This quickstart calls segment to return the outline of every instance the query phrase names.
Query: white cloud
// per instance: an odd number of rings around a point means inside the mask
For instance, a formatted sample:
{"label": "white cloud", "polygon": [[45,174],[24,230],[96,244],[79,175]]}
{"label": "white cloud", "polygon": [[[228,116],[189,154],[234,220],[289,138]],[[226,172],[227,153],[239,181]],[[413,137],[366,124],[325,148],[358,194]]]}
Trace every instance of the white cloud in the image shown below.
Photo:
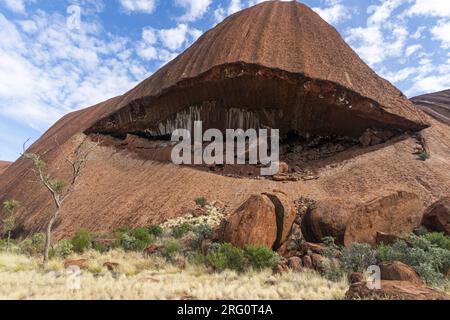
{"label": "white cloud", "polygon": [[176,28],[166,29],[159,30],[159,36],[161,41],[165,47],[173,51],[178,49],[183,46],[183,45],[187,40],[188,31],[189,31],[187,24],[179,24]]}
{"label": "white cloud", "polygon": [[[84,21],[81,31],[75,32],[67,29],[65,16],[57,14],[49,14],[39,11],[27,20],[11,22],[0,13],[0,115],[24,123],[37,130],[44,130],[61,116],[69,111],[92,105],[127,91],[148,73],[146,69],[135,60],[128,60],[131,42],[127,39],[104,34],[103,30],[97,25]],[[26,29],[30,32],[20,32]]]}
{"label": "white cloud", "polygon": [[424,16],[445,17],[450,17],[450,1],[444,0],[415,0],[415,3],[411,7],[406,13],[409,16]]}
{"label": "white cloud", "polygon": [[128,12],[138,12],[149,13],[153,13],[156,7],[156,3],[155,0],[120,0],[120,3],[125,11]]}
{"label": "white cloud", "polygon": [[443,48],[446,49],[450,48],[450,21],[439,21],[439,22],[436,26],[431,29],[431,32],[434,37],[434,39],[441,41]]}
{"label": "white cloud", "polygon": [[190,28],[187,24],[180,24],[175,27],[167,29],[156,29],[149,27],[143,29],[142,36],[142,42],[138,44],[137,54],[144,60],[158,60],[166,62],[172,59],[177,55],[177,51],[191,43],[201,36],[202,31],[194,28]]}
{"label": "white cloud", "polygon": [[384,0],[381,4],[370,6],[367,10],[369,17],[367,21],[367,27],[361,27],[353,28],[348,31],[348,35],[346,39],[355,49],[364,60],[373,67],[389,58],[394,58],[401,57],[408,39],[409,34],[408,30],[404,24],[404,21],[392,19],[393,11],[409,0]]}
{"label": "white cloud", "polygon": [[34,0],[2,0],[2,1],[7,8],[12,11],[16,13],[21,13],[21,14],[25,13],[26,9],[26,3],[30,3],[36,1]]}
{"label": "white cloud", "polygon": [[202,17],[208,10],[212,2],[212,0],[176,0],[176,4],[180,6],[186,10],[186,13],[182,16],[180,18],[181,21],[192,22],[190,21],[195,21]]}
{"label": "white cloud", "polygon": [[414,45],[411,45],[406,48],[405,53],[408,58],[418,51],[423,48],[422,45],[418,44]]}
{"label": "white cloud", "polygon": [[316,12],[326,21],[331,24],[337,24],[341,22],[350,18],[350,12],[348,8],[342,4],[342,0],[325,0],[328,6],[324,8],[320,7],[311,8]]}

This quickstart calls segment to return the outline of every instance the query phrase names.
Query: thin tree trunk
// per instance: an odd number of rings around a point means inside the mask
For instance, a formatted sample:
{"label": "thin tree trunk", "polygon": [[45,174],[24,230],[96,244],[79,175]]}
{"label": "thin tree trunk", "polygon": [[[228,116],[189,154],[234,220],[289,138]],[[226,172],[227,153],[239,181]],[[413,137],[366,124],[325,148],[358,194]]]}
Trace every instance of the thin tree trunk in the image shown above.
{"label": "thin tree trunk", "polygon": [[11,231],[8,231],[7,247],[7,252],[9,252],[10,245]]}
{"label": "thin tree trunk", "polygon": [[58,209],[49,222],[48,226],[47,226],[45,243],[44,254],[44,259],[43,261],[44,265],[48,262],[49,258],[49,253],[51,242],[51,234],[54,222],[55,222],[59,214],[59,209]]}

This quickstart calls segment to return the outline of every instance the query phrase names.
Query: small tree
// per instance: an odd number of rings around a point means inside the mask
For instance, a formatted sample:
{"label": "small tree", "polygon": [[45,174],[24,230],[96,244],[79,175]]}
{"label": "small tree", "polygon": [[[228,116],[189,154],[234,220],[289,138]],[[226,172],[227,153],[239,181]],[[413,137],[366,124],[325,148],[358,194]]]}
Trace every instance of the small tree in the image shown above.
{"label": "small tree", "polygon": [[3,228],[5,233],[7,234],[7,251],[9,251],[10,246],[11,232],[14,230],[15,226],[15,219],[14,214],[17,209],[20,208],[20,204],[18,201],[11,199],[13,200],[8,200],[3,203],[3,207],[7,214],[5,219],[3,220],[4,226]]}
{"label": "small tree", "polygon": [[65,159],[69,164],[71,168],[71,176],[69,181],[54,178],[51,175],[44,160],[38,154],[32,153],[23,153],[23,157],[33,163],[33,171],[38,178],[40,183],[45,187],[52,197],[56,209],[52,215],[47,225],[43,261],[45,265],[49,259],[49,252],[51,244],[51,234],[54,223],[58,219],[62,205],[71,193],[75,186],[87,161],[89,155],[93,148],[97,146],[100,142],[92,143],[85,140],[78,147],[71,156],[66,156]]}

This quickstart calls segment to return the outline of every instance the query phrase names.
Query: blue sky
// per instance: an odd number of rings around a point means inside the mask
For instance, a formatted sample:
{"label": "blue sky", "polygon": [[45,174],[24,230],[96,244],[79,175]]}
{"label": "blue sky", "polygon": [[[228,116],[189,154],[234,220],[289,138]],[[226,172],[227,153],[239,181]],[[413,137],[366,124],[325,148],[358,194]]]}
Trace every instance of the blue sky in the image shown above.
{"label": "blue sky", "polygon": [[[187,47],[204,32],[232,13],[262,1],[254,0],[0,0],[0,160],[13,160],[18,157],[23,142],[28,138],[35,140],[58,119],[68,112],[89,106],[125,92],[147,77]],[[302,2],[311,7],[330,23],[335,26],[344,38],[375,71],[392,82],[409,97],[416,95],[450,88],[450,0],[306,0]]]}

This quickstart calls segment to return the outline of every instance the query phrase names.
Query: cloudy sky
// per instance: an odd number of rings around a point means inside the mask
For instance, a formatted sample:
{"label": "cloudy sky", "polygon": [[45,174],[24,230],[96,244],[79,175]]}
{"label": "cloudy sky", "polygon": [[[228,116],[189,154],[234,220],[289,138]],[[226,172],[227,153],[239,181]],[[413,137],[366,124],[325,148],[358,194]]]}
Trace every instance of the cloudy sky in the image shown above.
{"label": "cloudy sky", "polygon": [[[0,160],[13,160],[18,157],[23,142],[28,138],[35,140],[59,118],[68,112],[94,104],[111,97],[124,93],[186,48],[204,32],[232,13],[262,1],[254,0],[0,0]],[[391,81],[409,96],[450,88],[450,0],[303,0],[336,28],[361,57],[381,75]]]}

